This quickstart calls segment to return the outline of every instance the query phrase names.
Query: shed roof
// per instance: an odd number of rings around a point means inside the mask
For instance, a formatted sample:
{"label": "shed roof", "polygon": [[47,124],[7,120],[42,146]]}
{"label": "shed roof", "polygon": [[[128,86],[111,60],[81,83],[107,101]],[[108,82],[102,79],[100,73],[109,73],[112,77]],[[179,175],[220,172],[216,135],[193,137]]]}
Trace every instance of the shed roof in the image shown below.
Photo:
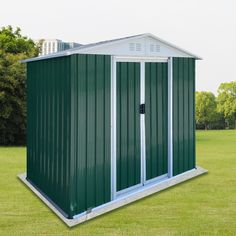
{"label": "shed roof", "polygon": [[[121,50],[122,44],[127,43],[125,44],[130,43],[142,40],[148,39],[153,40],[158,43],[160,44],[168,50],[163,54],[156,52],[156,54],[152,54],[147,56],[173,56],[172,54],[168,55],[168,52],[173,51],[176,53],[174,55],[179,53],[179,56],[187,57],[191,57],[197,59],[202,59],[202,58],[186,50],[172,44],[162,39],[161,39],[154,35],[149,33],[144,33],[146,34],[142,34],[136,35],[120,38],[110,40],[102,41],[94,43],[82,45],[78,47],[51,54],[27,59],[22,61],[23,62],[28,62],[42,60],[46,59],[59,57],[72,55],[75,54],[94,54],[115,55],[119,55],[118,53],[119,49],[121,52],[121,55],[126,56],[127,52],[130,56],[135,56],[136,54],[122,50]],[[145,48],[145,54],[147,50]],[[121,46],[119,47],[117,49],[117,46]]]}

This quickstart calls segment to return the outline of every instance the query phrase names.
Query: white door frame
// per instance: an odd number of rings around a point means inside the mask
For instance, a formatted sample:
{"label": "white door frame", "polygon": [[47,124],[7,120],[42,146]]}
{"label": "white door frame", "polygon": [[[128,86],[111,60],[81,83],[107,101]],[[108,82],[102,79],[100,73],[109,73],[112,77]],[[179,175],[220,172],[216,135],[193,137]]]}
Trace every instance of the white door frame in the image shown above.
{"label": "white door frame", "polygon": [[[142,185],[144,185],[146,180],[146,156],[145,131],[145,114],[140,114],[140,141],[141,159],[141,176],[140,174],[141,179],[140,181]],[[140,104],[145,104],[145,61],[141,60],[143,61],[140,61]]]}
{"label": "white door frame", "polygon": [[[171,116],[171,119],[168,114],[168,176],[172,178],[172,149],[170,146],[170,144],[172,148],[172,125],[170,127],[170,123],[172,123],[172,59],[156,57],[128,57],[112,56],[111,59],[111,200],[114,200],[121,194],[132,191],[136,188],[140,187],[146,183],[149,183],[150,181],[146,181],[146,153],[145,146],[145,114],[141,114],[140,119],[140,137],[141,141],[140,145],[141,151],[141,163],[140,184],[135,185],[121,191],[117,192],[116,167],[116,122],[117,112],[116,105],[117,101],[116,78],[116,62],[140,62],[140,104],[145,103],[145,62],[168,62],[168,112]],[[161,178],[157,177],[152,180],[153,181],[157,181]]]}
{"label": "white door frame", "polygon": [[168,176],[169,178],[173,177],[173,58],[171,57],[169,58],[168,59]]}

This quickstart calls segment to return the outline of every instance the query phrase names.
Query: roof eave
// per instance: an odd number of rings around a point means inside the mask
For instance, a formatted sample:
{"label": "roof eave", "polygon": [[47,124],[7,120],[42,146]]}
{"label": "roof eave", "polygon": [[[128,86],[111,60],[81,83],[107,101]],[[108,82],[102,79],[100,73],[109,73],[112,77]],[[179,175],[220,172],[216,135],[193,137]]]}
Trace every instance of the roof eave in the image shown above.
{"label": "roof eave", "polygon": [[144,33],[146,34],[142,34],[134,36],[127,37],[116,40],[109,42],[105,42],[98,45],[95,44],[87,47],[84,45],[85,47],[82,46],[82,47],[75,48],[53,54],[48,54],[50,55],[36,57],[23,60],[20,62],[25,63],[35,61],[42,60],[59,57],[72,55],[73,54],[78,54],[84,50],[89,49],[99,48],[101,47],[112,45],[118,42],[124,42],[128,40],[133,37],[134,38],[150,37],[159,41],[164,44],[181,52],[187,55],[187,56],[195,58],[197,60],[202,60],[202,58],[188,51],[177,46],[162,39],[161,39],[154,35],[150,33]]}
{"label": "roof eave", "polygon": [[202,60],[203,58],[186,50],[175,45],[156,36],[150,33],[145,33],[145,35],[153,38],[167,45],[180,51],[198,60]]}
{"label": "roof eave", "polygon": [[68,56],[72,54],[67,52],[61,53],[63,52],[58,52],[58,53],[46,55],[47,56],[41,56],[30,58],[23,60],[19,61],[22,63],[24,63],[36,61],[49,59],[54,58],[66,56]]}

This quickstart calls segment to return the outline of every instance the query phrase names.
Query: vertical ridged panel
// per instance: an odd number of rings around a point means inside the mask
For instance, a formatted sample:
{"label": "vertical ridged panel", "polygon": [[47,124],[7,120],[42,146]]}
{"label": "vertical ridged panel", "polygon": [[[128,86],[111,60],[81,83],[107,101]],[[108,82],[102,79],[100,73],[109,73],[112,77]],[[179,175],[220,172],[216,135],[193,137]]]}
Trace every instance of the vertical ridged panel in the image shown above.
{"label": "vertical ridged panel", "polygon": [[66,57],[62,57],[28,63],[27,68],[28,113],[27,140],[27,178],[45,194],[71,218],[75,215],[102,204],[110,201],[110,90],[111,60],[110,56],[94,55],[74,55]]}
{"label": "vertical ridged panel", "polygon": [[61,208],[65,212],[69,214],[69,173],[70,151],[69,147],[70,143],[70,138],[66,138],[70,133],[70,97],[68,96],[70,89],[70,57],[62,57],[49,60],[45,60],[27,63],[27,102],[28,115],[27,136],[27,178]]}
{"label": "vertical ridged panel", "polygon": [[167,173],[167,164],[168,160],[167,153],[167,124],[168,120],[167,109],[167,100],[168,96],[167,83],[168,83],[167,70],[168,68],[167,63],[156,63],[153,62],[149,63],[145,63],[145,97],[146,111],[145,115],[146,145],[146,179],[148,180],[153,178]]}
{"label": "vertical ridged panel", "polygon": [[179,174],[191,169],[195,168],[195,120],[194,116],[195,96],[194,98],[195,90],[195,59],[191,58],[173,58],[173,169],[174,175]]}
{"label": "vertical ridged panel", "polygon": [[72,84],[71,88],[72,100],[71,110],[73,111],[74,117],[72,121],[72,141],[76,144],[71,147],[72,160],[71,167],[74,174],[75,191],[71,189],[71,194],[72,204],[71,211],[77,214],[110,201],[110,170],[110,121],[110,90],[111,60],[110,56],[96,55],[74,55],[72,58]]}
{"label": "vertical ridged panel", "polygon": [[141,160],[140,151],[140,116],[139,112],[140,96],[140,63],[126,62],[118,62],[117,65],[117,191],[127,188],[140,183],[140,164]]}

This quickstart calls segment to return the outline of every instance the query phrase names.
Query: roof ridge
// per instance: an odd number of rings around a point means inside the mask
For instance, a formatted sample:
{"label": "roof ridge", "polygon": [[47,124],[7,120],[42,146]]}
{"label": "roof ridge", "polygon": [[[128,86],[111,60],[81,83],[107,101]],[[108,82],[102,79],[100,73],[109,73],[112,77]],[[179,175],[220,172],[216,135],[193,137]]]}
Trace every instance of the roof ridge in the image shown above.
{"label": "roof ridge", "polygon": [[190,52],[164,40],[150,33],[142,33],[144,34],[140,34],[129,36],[118,38],[113,39],[109,40],[105,40],[87,44],[83,44],[80,46],[62,51],[55,53],[28,59],[22,61],[22,62],[26,62],[40,60],[45,59],[58,57],[72,55],[72,54],[76,54],[85,49],[105,45],[103,44],[108,44],[133,38],[142,37],[150,37],[162,43],[168,47],[172,48],[190,56],[197,59],[201,59],[201,58],[195,55]]}

